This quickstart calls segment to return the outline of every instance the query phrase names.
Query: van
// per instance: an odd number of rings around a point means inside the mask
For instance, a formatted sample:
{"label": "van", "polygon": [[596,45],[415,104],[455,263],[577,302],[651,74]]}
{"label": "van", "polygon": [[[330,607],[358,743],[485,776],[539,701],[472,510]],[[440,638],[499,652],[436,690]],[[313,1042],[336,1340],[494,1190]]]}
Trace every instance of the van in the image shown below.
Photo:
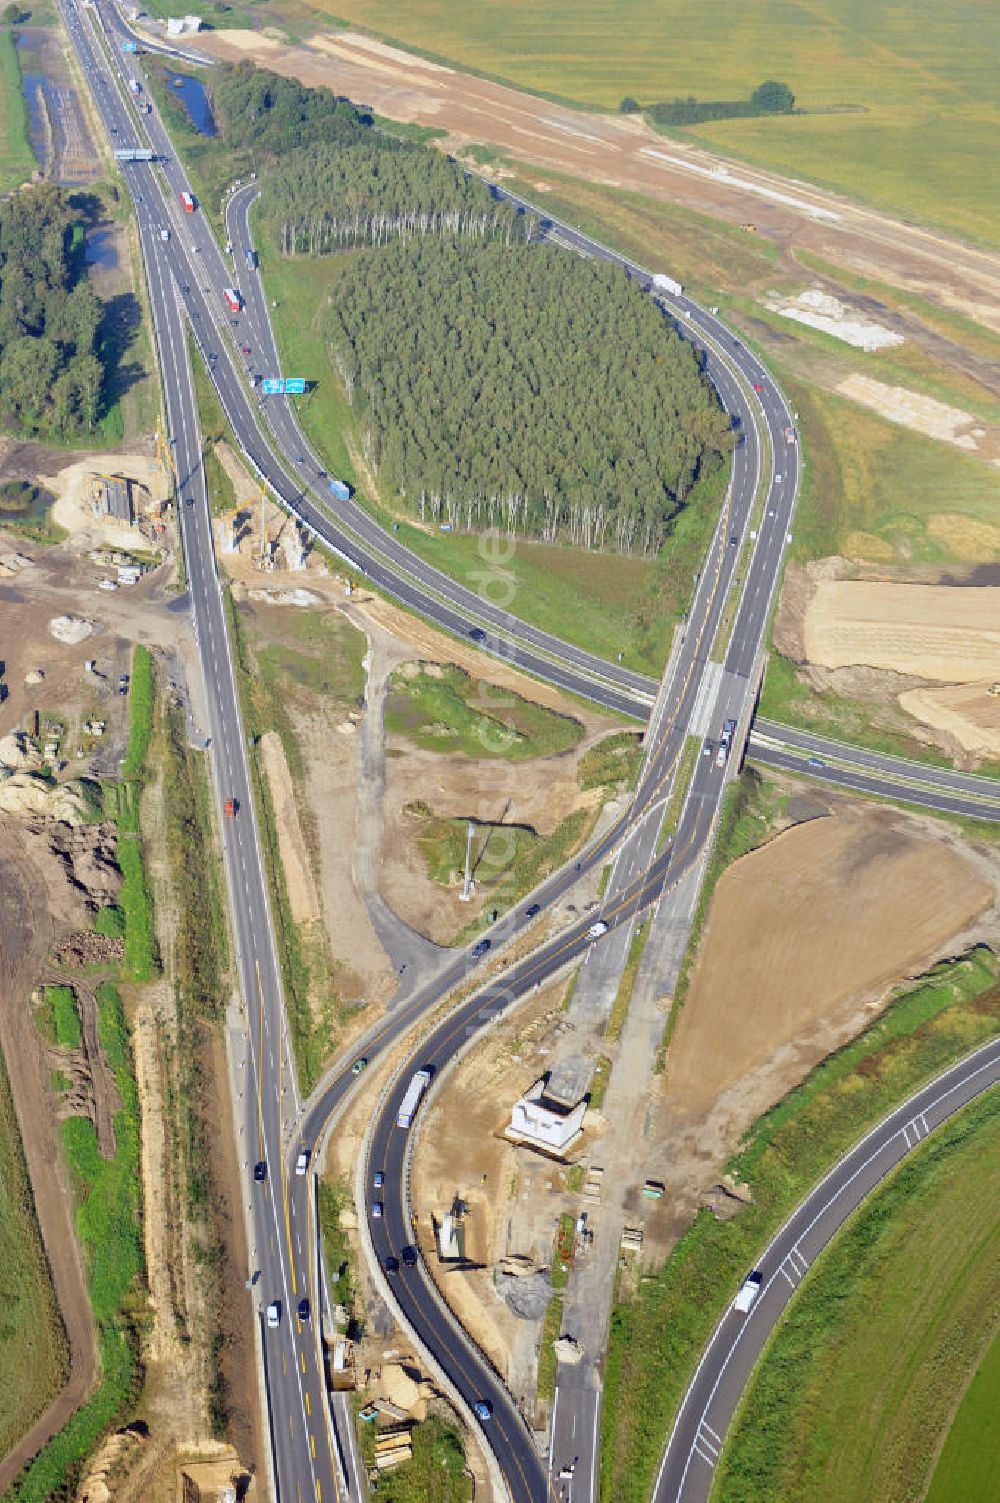
{"label": "van", "polygon": [[601,919],[590,926],[587,932],[587,938],[595,939],[605,934],[608,930],[608,924]]}
{"label": "van", "polygon": [[763,1280],[761,1271],[755,1270],[748,1275],[736,1297],[733,1307],[735,1311],[745,1314],[749,1312],[759,1295]]}

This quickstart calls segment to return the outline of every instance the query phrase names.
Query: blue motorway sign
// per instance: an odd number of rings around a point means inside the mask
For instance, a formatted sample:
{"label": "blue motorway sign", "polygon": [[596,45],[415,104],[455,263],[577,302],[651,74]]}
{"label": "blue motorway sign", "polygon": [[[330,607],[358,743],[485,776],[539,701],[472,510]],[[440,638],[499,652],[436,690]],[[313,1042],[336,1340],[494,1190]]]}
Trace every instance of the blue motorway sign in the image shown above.
{"label": "blue motorway sign", "polygon": [[262,391],[264,395],[281,394],[285,391],[285,383],[283,379],[277,378],[264,378],[262,382]]}
{"label": "blue motorway sign", "polygon": [[304,394],[306,387],[306,383],[304,378],[286,378],[284,385],[285,394]]}

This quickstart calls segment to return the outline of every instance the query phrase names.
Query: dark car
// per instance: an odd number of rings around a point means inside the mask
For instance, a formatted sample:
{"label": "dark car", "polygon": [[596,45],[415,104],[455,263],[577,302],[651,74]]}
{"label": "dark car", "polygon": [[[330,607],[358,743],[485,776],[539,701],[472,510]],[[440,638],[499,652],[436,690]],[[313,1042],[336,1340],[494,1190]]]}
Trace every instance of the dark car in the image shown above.
{"label": "dark car", "polygon": [[184,504],[189,507],[192,507],[194,504],[194,500],[193,496],[189,496],[185,497]]}
{"label": "dark car", "polygon": [[729,541],[729,545],[733,547],[737,546],[738,542],[738,535],[734,533],[730,536]]}
{"label": "dark car", "polygon": [[541,910],[541,905],[538,903],[533,903],[525,910],[524,915],[525,918],[530,919],[538,915]]}
{"label": "dark car", "polygon": [[387,1275],[394,1275],[398,1273],[399,1265],[398,1259],[392,1255],[388,1255],[385,1260],[384,1267]]}
{"label": "dark car", "polygon": [[486,633],[481,627],[472,627],[468,633],[470,640],[479,643],[485,642],[486,638]]}
{"label": "dark car", "polygon": [[408,1267],[414,1267],[418,1261],[418,1251],[416,1247],[412,1245],[407,1245],[402,1250],[402,1259],[404,1264]]}
{"label": "dark car", "polygon": [[476,960],[482,959],[487,954],[491,947],[491,942],[484,938],[477,942],[472,949],[472,957]]}
{"label": "dark car", "polygon": [[256,1182],[262,1182],[266,1180],[267,1172],[266,1162],[262,1160],[255,1164],[253,1172],[253,1177]]}
{"label": "dark car", "polygon": [[303,1298],[299,1300],[297,1307],[297,1313],[300,1320],[303,1321],[308,1320],[310,1315],[310,1303],[308,1298]]}

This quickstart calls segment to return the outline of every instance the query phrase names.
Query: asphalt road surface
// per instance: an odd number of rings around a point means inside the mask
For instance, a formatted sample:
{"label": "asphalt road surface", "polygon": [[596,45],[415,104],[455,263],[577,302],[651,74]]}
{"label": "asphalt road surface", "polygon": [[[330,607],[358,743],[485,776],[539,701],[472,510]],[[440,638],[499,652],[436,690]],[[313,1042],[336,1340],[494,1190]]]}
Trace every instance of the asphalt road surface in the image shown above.
{"label": "asphalt road surface", "polygon": [[925,1086],[863,1138],[804,1200],[762,1255],[757,1270],[762,1277],[760,1292],[748,1315],[730,1307],[714,1333],[684,1399],[665,1452],[653,1495],[654,1503],[704,1503],[710,1492],[715,1467],[728,1429],[754,1367],[768,1339],[806,1273],[840,1227],[891,1170],[950,1117],[1000,1080],[1000,1040],[994,1040]]}
{"label": "asphalt road surface", "polygon": [[[357,505],[329,500],[329,479],[303,439],[291,403],[258,397],[253,375],[278,374],[269,314],[258,275],[246,266],[252,187],[237,194],[226,214],[234,255],[227,262],[201,212],[183,215],[178,198],[187,181],[157,113],[137,119],[123,82],[116,14],[105,3],[96,13],[112,37],[110,62],[90,32],[91,15],[66,5],[65,17],[113,145],[152,145],[158,165],[122,164],[123,179],[134,197],[158,339],[178,482],[193,615],[205,672],[219,797],[237,800],[236,819],[223,821],[223,842],[247,1015],[246,1168],[276,1480],[281,1497],[327,1499],[362,1485],[343,1438],[335,1435],[326,1404],[316,1309],[299,1318],[298,1301],[315,1299],[317,1283],[311,1175],[291,1172],[300,1145],[309,1148],[354,1081],[343,1069],[300,1120],[225,618],[215,567],[184,331],[189,320],[235,432],[261,475],[301,521],[386,592],[461,637],[475,624],[489,632],[487,646],[539,676],[641,719],[648,716],[656,685],[516,621],[413,557]],[[640,792],[623,822],[581,860],[580,871],[602,863],[625,831],[661,807],[692,723],[711,741],[724,718],[745,719],[766,622],[787,541],[798,481],[798,448],[783,439],[793,417],[760,363],[703,310],[681,298],[666,300],[668,311],[704,346],[706,370],[739,428],[732,483],[651,733]],[[431,1291],[421,1269],[402,1266],[396,1288],[404,1313],[468,1400],[488,1398],[494,1409],[486,1433],[516,1499],[545,1497],[545,1480],[534,1444],[508,1396]],[[677,834],[605,921],[622,923],[681,875],[703,846],[725,784],[714,753],[699,760]],[[423,1044],[419,1058],[442,1068],[472,1030],[586,950],[590,940],[580,923],[512,970]],[[372,1160],[384,1163],[386,1214],[377,1230],[382,1257],[409,1244],[404,1169],[405,1142],[390,1103],[377,1128]],[[392,1015],[363,1048],[375,1054],[450,990],[474,962],[467,953],[456,957],[406,1009]],[[648,282],[648,275],[568,229],[547,222],[547,230],[579,250],[608,256]],[[771,430],[766,497],[755,518],[763,422]],[[545,906],[577,881],[576,867],[554,876],[534,898]],[[507,917],[491,936],[495,947],[530,923],[522,911]],[[246,302],[239,316],[226,310],[221,287],[236,285]],[[267,1179],[256,1183],[249,1172],[256,1158],[267,1165]],[[274,1301],[278,1324],[268,1327],[263,1311]]]}

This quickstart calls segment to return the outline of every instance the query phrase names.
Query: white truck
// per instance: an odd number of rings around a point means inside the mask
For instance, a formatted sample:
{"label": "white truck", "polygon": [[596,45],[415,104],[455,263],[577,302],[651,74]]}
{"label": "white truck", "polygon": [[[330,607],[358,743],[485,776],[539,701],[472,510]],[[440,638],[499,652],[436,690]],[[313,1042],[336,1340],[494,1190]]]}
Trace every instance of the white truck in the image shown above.
{"label": "white truck", "polygon": [[431,1080],[431,1072],[425,1068],[416,1072],[412,1078],[397,1113],[397,1125],[403,1129],[408,1129],[411,1125],[419,1103]]}
{"label": "white truck", "polygon": [[599,920],[589,926],[587,933],[587,937],[591,939],[595,939],[605,934],[608,930],[608,923],[602,920]]}
{"label": "white truck", "polygon": [[681,296],[683,292],[682,284],[675,279],[665,274],[657,273],[652,277],[652,284],[655,290],[666,292],[675,297]]}

